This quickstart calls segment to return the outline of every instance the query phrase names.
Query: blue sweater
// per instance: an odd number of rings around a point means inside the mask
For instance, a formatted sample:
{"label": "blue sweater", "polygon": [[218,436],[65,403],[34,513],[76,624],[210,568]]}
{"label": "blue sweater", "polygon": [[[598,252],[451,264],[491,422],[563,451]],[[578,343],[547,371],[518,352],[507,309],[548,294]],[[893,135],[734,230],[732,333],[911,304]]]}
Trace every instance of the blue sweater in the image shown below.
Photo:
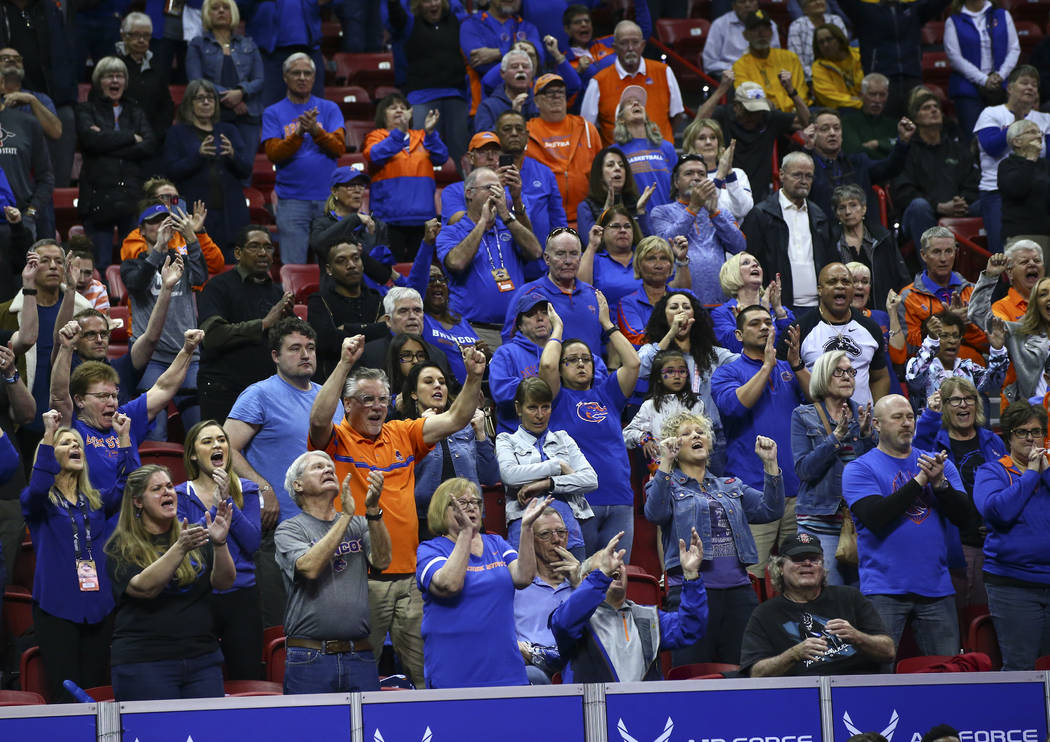
{"label": "blue sweater", "polygon": [[[233,506],[233,516],[227,540],[228,547],[236,568],[235,582],[231,588],[223,592],[228,592],[256,585],[254,555],[259,548],[261,540],[261,505],[258,487],[255,482],[247,479],[240,479],[244,505],[240,508]],[[195,492],[190,493],[190,482],[183,482],[174,487],[178,496],[177,505],[178,519],[186,519],[192,523],[205,524],[205,511],[214,519],[216,507],[206,508]]]}
{"label": "blue sweater", "polygon": [[990,574],[1043,584],[1050,585],[1050,540],[1046,537],[1050,522],[1050,474],[1023,470],[1016,465],[1008,455],[998,460],[985,464],[977,470],[974,489],[974,502],[989,527],[984,549],[985,557],[984,570]]}

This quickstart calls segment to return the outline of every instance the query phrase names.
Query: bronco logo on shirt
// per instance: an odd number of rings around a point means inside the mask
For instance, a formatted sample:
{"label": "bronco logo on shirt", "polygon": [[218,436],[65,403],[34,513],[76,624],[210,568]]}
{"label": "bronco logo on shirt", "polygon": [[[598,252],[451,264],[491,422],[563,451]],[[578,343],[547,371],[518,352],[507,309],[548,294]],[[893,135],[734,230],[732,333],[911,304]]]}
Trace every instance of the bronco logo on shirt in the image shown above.
{"label": "bronco logo on shirt", "polygon": [[600,423],[604,421],[608,415],[607,407],[597,402],[591,401],[589,402],[579,402],[576,408],[577,414],[580,419],[587,422]]}

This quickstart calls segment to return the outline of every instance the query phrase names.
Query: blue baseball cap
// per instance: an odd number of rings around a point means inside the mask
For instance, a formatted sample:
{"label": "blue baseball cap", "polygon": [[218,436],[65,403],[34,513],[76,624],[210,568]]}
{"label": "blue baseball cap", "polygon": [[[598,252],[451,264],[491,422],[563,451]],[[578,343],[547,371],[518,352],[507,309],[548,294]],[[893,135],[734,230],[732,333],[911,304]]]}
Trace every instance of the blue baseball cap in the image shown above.
{"label": "blue baseball cap", "polygon": [[342,166],[336,168],[332,173],[330,180],[330,188],[334,188],[338,185],[353,183],[362,180],[366,186],[370,183],[370,177],[364,170],[354,167],[346,166]]}
{"label": "blue baseball cap", "polygon": [[522,294],[517,300],[515,306],[515,311],[517,315],[528,312],[537,305],[541,303],[547,304],[549,299],[541,294],[532,291]]}
{"label": "blue baseball cap", "polygon": [[139,218],[139,223],[141,224],[159,215],[167,216],[170,213],[167,207],[161,204],[155,204],[146,208],[141,214]]}

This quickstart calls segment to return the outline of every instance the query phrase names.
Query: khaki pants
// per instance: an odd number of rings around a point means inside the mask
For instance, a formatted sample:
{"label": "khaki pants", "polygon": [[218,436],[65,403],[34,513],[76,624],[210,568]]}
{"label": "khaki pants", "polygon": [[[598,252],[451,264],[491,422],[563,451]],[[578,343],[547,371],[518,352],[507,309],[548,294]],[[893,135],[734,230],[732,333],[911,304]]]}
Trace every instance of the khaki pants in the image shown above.
{"label": "khaki pants", "polygon": [[758,559],[757,563],[748,567],[748,571],[760,580],[764,579],[766,567],[771,550],[774,544],[778,545],[786,539],[795,535],[797,531],[796,512],[796,497],[787,497],[785,501],[784,514],[779,520],[762,524],[751,524],[750,528],[757,547]]}
{"label": "khaki pants", "polygon": [[403,667],[416,688],[425,689],[423,669],[423,640],[421,634],[423,607],[422,595],[416,585],[414,574],[395,580],[368,580],[371,634],[370,639],[377,662],[381,655],[386,633],[390,633],[394,649],[398,655]]}

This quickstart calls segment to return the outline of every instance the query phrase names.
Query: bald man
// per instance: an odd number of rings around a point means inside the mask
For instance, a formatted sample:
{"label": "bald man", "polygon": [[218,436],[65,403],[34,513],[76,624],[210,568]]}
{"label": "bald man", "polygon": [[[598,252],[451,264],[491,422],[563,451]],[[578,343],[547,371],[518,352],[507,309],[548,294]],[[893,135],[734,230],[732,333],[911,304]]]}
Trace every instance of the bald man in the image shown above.
{"label": "bald man", "polygon": [[879,434],[879,446],[845,465],[841,489],[856,522],[861,591],[873,602],[896,646],[909,618],[919,647],[923,655],[953,655],[959,652],[960,641],[954,595],[947,564],[948,539],[959,539],[957,530],[948,528],[948,521],[960,527],[966,523],[967,499],[959,474],[944,452],[925,452],[912,447],[916,420],[908,399],[899,395],[885,395],[875,404],[873,425]]}
{"label": "bald man", "polygon": [[878,324],[858,310],[852,307],[853,292],[853,276],[843,263],[836,262],[823,266],[817,280],[818,306],[801,315],[799,321],[801,338],[800,355],[803,361],[809,369],[823,353],[836,350],[844,350],[856,372],[853,399],[858,405],[866,405],[877,401],[889,392],[890,378],[883,333]]}
{"label": "bald man", "polygon": [[581,116],[597,126],[604,146],[614,144],[612,135],[618,106],[624,89],[632,85],[640,86],[646,93],[645,107],[649,118],[659,127],[664,139],[674,142],[672,120],[685,116],[680,88],[673,72],[665,63],[641,57],[646,42],[641,27],[632,21],[624,20],[616,25],[613,36],[613,48],[616,53],[615,63],[599,71],[589,82],[581,105]]}

